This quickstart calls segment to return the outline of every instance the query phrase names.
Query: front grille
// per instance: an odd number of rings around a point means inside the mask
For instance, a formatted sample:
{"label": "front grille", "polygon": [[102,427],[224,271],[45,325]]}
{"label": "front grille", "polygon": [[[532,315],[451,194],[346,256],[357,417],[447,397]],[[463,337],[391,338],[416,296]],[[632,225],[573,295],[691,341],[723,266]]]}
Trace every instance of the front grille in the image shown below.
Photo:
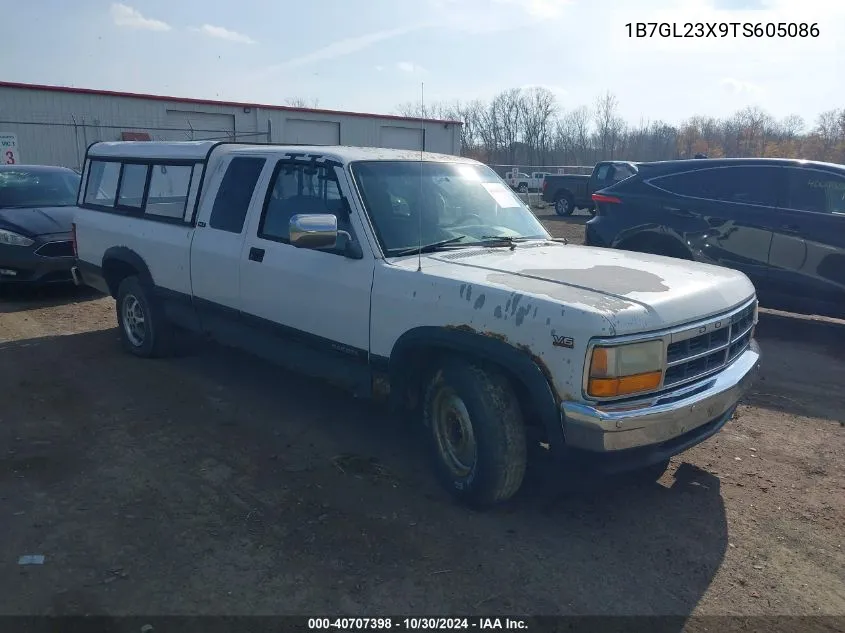
{"label": "front grille", "polygon": [[[727,365],[738,356],[749,346],[754,322],[754,311],[756,303],[753,303],[727,318],[728,324],[718,320],[709,324],[710,329],[705,326],[696,327],[673,336],[678,339],[667,346],[666,359],[667,368],[664,379],[664,387],[676,386],[696,379],[717,371]],[[694,333],[702,330],[706,332],[697,335]]]}
{"label": "front grille", "polygon": [[66,240],[64,241],[59,241],[49,242],[36,249],[35,254],[44,257],[74,257],[72,240]]}

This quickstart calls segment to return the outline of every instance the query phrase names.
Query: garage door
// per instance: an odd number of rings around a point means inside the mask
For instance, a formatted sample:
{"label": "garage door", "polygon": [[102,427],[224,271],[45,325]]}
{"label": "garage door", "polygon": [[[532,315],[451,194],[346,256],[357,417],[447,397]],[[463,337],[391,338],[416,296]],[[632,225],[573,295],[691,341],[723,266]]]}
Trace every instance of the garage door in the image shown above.
{"label": "garage door", "polygon": [[234,115],[191,111],[185,110],[167,110],[167,127],[173,130],[166,134],[170,137],[162,140],[234,140],[235,126]]}
{"label": "garage door", "polygon": [[386,148],[413,150],[423,150],[424,131],[419,128],[414,128],[391,126],[381,126],[380,146]]}
{"label": "garage door", "polygon": [[328,145],[340,145],[340,122],[298,119],[285,119],[283,131],[283,142],[295,144]]}

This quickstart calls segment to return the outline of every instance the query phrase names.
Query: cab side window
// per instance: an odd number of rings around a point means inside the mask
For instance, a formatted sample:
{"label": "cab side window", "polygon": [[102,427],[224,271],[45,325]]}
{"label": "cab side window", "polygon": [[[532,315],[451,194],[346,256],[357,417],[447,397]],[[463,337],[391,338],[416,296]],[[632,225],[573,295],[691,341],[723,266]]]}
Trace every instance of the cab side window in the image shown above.
{"label": "cab side window", "polygon": [[[258,237],[289,244],[289,228],[291,217],[300,214],[334,214],[338,220],[338,229],[353,234],[347,207],[343,198],[333,166],[311,165],[284,161],[280,161],[274,171],[258,230]],[[328,252],[341,252],[340,250],[324,249]]]}
{"label": "cab side window", "polygon": [[596,181],[601,182],[605,182],[608,178],[611,165],[607,164],[602,164],[598,169],[595,176]]}
{"label": "cab side window", "polygon": [[209,222],[209,227],[233,233],[241,233],[257,181],[266,162],[266,158],[250,157],[236,157],[231,160],[221,182],[212,210]]}
{"label": "cab side window", "polygon": [[612,179],[613,183],[619,182],[635,175],[635,171],[628,165],[623,164],[619,164],[615,166],[614,171],[612,175]]}
{"label": "cab side window", "polygon": [[827,213],[845,216],[845,177],[831,173],[812,169],[789,168],[789,193],[787,206],[792,209],[822,213]]}

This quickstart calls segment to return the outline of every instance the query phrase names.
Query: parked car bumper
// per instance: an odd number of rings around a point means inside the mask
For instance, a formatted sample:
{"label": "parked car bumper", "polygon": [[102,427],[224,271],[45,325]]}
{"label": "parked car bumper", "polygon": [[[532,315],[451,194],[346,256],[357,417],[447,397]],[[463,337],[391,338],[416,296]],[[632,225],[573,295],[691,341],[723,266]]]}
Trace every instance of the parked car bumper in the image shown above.
{"label": "parked car bumper", "polygon": [[760,354],[756,341],[752,340],[750,347],[723,371],[678,393],[667,394],[655,402],[651,400],[639,405],[591,405],[573,402],[563,402],[561,409],[566,446],[604,461],[605,471],[626,470],[659,462],[688,449],[717,433],[732,416],[739,401],[752,385],[759,366]]}
{"label": "parked car bumper", "polygon": [[606,247],[610,247],[610,240],[603,236],[602,223],[603,218],[595,217],[585,224],[585,238],[584,243],[589,246]]}
{"label": "parked car bumper", "polygon": [[36,238],[36,242],[29,247],[20,246],[0,245],[0,284],[30,284],[35,285],[55,283],[67,283],[72,281],[70,270],[74,262],[70,235],[57,235]]}

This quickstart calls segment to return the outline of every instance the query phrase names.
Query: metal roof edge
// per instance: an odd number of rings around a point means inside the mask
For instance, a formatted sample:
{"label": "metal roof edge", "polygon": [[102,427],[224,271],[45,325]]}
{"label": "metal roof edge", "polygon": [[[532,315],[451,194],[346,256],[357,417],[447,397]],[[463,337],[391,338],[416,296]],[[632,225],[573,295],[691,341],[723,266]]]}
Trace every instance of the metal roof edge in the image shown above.
{"label": "metal roof edge", "polygon": [[439,124],[463,125],[462,121],[443,119],[425,119],[396,115],[370,113],[314,108],[303,108],[299,107],[231,101],[179,97],[173,96],[125,92],[107,90],[62,86],[0,81],[0,88],[11,88],[49,91],[76,94],[133,98],[202,105],[227,106],[246,108],[258,108],[281,111],[326,114],[359,117],[378,118],[418,123],[422,122]]}

